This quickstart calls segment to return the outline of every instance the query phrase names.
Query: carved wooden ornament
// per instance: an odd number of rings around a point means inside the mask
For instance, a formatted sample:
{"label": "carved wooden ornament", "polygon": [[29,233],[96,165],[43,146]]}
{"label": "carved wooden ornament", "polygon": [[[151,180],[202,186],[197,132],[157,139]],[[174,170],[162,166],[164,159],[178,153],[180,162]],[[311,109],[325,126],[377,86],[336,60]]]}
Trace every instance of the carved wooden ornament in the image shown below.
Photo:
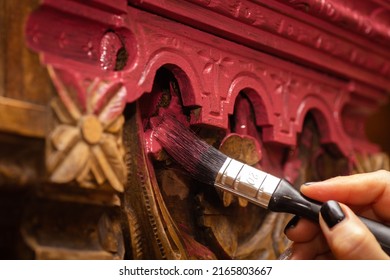
{"label": "carved wooden ornament", "polygon": [[[120,219],[115,215],[105,217],[97,212],[100,245],[107,252],[117,251],[120,258],[123,251],[111,241],[120,240],[123,233],[126,256],[136,259],[234,258],[239,259],[276,258],[288,243],[282,234],[287,215],[268,213],[242,200],[234,201],[232,196],[221,194],[222,201],[207,189],[195,184],[180,172],[161,150],[150,141],[147,123],[158,111],[170,110],[207,137],[207,131],[212,130],[213,139],[225,153],[278,176],[287,178],[298,185],[308,180],[316,180],[351,167],[354,159],[358,170],[367,169],[355,154],[370,155],[379,150],[364,137],[365,118],[387,99],[390,86],[390,56],[385,46],[377,42],[389,42],[380,26],[390,26],[381,18],[388,13],[375,13],[378,1],[359,1],[367,4],[355,5],[358,1],[326,0],[229,1],[209,0],[141,0],[85,1],[43,0],[41,6],[26,21],[26,42],[31,49],[39,53],[43,64],[47,65],[57,92],[50,105],[53,113],[46,138],[46,162],[50,182],[64,184],[63,189],[73,184],[94,190],[83,190],[89,198],[92,192],[110,196],[114,190],[119,192]],[[375,42],[362,37],[361,20],[372,23],[373,31],[368,34]],[[364,13],[361,7],[374,11],[373,17]],[[43,217],[53,211],[40,211],[36,216]],[[381,158],[369,158],[374,163],[385,163]],[[117,235],[108,230],[118,223]],[[77,224],[70,218],[68,223],[78,227],[84,220]],[[35,237],[40,234],[30,230],[27,235]],[[344,22],[349,23],[345,29],[339,26]],[[63,210],[71,207],[55,205]],[[99,193],[99,189],[112,192]],[[48,220],[56,221],[55,215]]]}
{"label": "carved wooden ornament", "polygon": [[[73,79],[72,75],[49,68],[49,72],[58,92],[58,97],[53,100],[51,105],[57,120],[54,130],[49,136],[49,143],[47,161],[47,165],[51,181],[57,183],[67,183],[75,180],[84,187],[95,188],[107,184],[117,191],[122,192],[126,173],[126,169],[123,159],[124,154],[121,136],[121,132],[124,119],[122,114],[125,104],[126,90],[120,82],[109,83],[99,78],[92,80]],[[63,82],[67,78],[67,83]]]}

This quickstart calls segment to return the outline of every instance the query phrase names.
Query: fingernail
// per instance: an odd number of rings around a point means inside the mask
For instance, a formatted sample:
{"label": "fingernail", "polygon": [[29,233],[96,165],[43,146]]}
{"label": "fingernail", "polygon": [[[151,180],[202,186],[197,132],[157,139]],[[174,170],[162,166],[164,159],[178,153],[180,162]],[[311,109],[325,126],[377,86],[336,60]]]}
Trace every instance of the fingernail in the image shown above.
{"label": "fingernail", "polygon": [[323,204],[320,210],[320,212],[324,220],[329,228],[331,228],[342,221],[345,217],[345,215],[340,206],[336,201],[331,200]]}
{"label": "fingernail", "polygon": [[287,224],[284,229],[284,231],[285,235],[288,230],[293,228],[296,227],[297,223],[299,222],[300,218],[299,216],[294,216]]}
{"label": "fingernail", "polygon": [[306,182],[302,185],[309,186],[314,184],[317,182]]}
{"label": "fingernail", "polygon": [[293,254],[293,247],[291,244],[278,258],[278,260],[290,260]]}

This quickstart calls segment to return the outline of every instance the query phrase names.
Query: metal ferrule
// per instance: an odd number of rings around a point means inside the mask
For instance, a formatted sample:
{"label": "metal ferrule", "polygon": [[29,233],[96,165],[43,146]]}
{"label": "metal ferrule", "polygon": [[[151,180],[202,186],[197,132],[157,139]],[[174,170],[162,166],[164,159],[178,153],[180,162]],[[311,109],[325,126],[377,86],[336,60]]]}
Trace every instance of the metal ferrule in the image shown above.
{"label": "metal ferrule", "polygon": [[226,191],[246,199],[255,204],[267,208],[270,200],[281,179],[233,159],[227,157],[227,159],[219,171],[215,181],[215,186]]}

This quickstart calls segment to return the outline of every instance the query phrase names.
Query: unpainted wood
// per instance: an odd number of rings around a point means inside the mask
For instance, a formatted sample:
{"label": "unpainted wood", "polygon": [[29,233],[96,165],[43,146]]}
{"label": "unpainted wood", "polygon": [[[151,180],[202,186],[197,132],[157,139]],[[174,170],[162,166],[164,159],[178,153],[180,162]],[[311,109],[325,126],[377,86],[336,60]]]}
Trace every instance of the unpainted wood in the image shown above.
{"label": "unpainted wood", "polygon": [[12,133],[31,137],[44,138],[46,133],[48,118],[48,112],[47,107],[40,105],[27,102],[20,100],[0,96],[0,131]]}
{"label": "unpainted wood", "polygon": [[37,8],[41,1],[38,0],[24,1],[22,5],[20,1],[14,1],[0,0],[0,54],[0,96],[3,96],[39,104],[47,104],[48,101],[53,91],[51,83],[46,68],[42,66],[39,60],[39,56],[28,49],[25,43],[25,22],[30,13]]}

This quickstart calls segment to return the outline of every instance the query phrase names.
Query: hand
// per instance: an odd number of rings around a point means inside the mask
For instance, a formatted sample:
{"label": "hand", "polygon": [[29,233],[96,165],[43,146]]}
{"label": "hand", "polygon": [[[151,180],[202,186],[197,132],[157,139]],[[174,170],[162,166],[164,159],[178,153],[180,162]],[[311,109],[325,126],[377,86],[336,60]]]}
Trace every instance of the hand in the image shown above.
{"label": "hand", "polygon": [[[376,171],[376,172],[337,177],[324,181],[302,185],[300,191],[306,196],[319,201],[326,202],[322,207],[318,225],[308,220],[294,217],[286,227],[285,233],[290,240],[294,241],[290,249],[291,255],[290,259],[390,259],[388,255],[383,251],[373,235],[355,214],[387,224],[390,222],[390,171]],[[340,203],[328,200],[336,200]]]}

